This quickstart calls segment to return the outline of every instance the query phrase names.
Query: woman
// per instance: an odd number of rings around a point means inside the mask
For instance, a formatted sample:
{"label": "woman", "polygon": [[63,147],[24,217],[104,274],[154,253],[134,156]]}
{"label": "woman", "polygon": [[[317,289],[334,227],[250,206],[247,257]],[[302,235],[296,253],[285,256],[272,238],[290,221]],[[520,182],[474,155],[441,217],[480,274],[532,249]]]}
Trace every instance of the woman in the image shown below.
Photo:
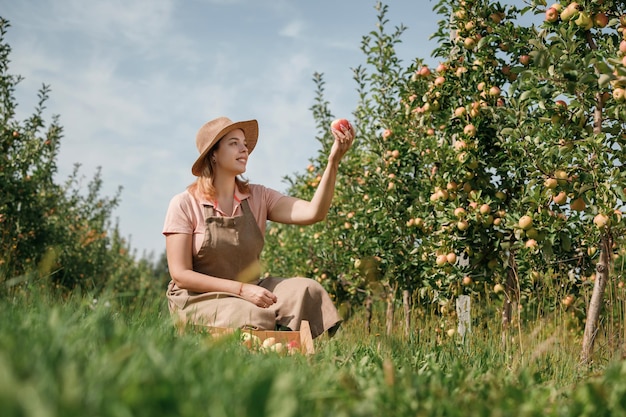
{"label": "woman", "polygon": [[227,118],[221,117],[203,124],[197,134],[196,143],[200,155],[192,167],[192,173],[199,178],[194,183],[171,200],[166,216],[163,233],[166,237],[166,252],[171,280],[168,286],[167,295],[170,311],[183,322],[216,327],[250,327],[269,330],[283,327],[299,331],[301,320],[308,320],[313,338],[327,332],[331,337],[342,322],[329,296],[320,284],[310,278],[280,278],[270,277],[262,279],[259,258],[263,247],[266,221],[303,225],[315,223],[325,218],[332,200],[339,162],[352,144],[354,131],[350,128],[332,129],[334,140],[326,169],[311,201],[290,197],[258,184],[249,184],[239,176],[245,172],[249,155],[257,144],[258,125],[256,120],[233,122]]}

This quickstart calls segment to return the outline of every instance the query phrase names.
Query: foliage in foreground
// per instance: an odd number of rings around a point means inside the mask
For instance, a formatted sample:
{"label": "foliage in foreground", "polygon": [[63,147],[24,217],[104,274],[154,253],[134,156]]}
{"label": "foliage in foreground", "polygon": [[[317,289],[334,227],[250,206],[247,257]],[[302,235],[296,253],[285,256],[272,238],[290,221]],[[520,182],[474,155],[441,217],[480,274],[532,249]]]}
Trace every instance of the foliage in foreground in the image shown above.
{"label": "foliage in foreground", "polygon": [[[176,333],[162,299],[150,297],[133,307],[126,307],[116,298],[73,297],[60,306],[50,295],[31,293],[18,294],[0,306],[0,403],[3,416],[157,416],[162,415],[195,416],[392,416],[499,416],[504,415],[579,416],[626,415],[626,364],[608,358],[606,369],[589,374],[577,366],[577,349],[571,350],[570,335],[555,323],[535,323],[535,332],[503,350],[498,339],[495,322],[474,323],[474,331],[463,344],[456,336],[449,337],[429,316],[419,318],[419,329],[407,339],[365,334],[359,315],[347,322],[334,339],[316,341],[317,353],[311,357],[250,353],[234,338],[213,339],[204,333]],[[381,326],[375,321],[374,330]]]}

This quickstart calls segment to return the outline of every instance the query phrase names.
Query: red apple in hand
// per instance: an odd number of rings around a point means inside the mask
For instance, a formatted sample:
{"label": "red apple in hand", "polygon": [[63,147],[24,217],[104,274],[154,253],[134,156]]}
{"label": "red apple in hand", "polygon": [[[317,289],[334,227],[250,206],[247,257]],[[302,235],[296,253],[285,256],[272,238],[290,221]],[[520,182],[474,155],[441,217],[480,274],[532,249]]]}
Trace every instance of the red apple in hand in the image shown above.
{"label": "red apple in hand", "polygon": [[331,125],[331,129],[343,132],[344,128],[346,129],[344,130],[352,130],[352,127],[349,121],[346,119],[340,118],[342,119],[337,119],[332,122]]}

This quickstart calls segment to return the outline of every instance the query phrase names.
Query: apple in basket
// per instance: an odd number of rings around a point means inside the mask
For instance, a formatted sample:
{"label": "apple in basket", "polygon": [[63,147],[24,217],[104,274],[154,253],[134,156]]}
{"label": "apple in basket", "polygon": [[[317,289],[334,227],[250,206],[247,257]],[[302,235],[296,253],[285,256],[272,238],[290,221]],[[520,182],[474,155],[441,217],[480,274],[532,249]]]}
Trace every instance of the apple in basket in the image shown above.
{"label": "apple in basket", "polygon": [[289,354],[293,354],[299,351],[300,349],[300,345],[298,341],[294,340],[292,340],[287,343],[286,347]]}
{"label": "apple in basket", "polygon": [[262,341],[262,346],[264,349],[268,349],[270,348],[276,344],[276,339],[273,337],[269,337]]}

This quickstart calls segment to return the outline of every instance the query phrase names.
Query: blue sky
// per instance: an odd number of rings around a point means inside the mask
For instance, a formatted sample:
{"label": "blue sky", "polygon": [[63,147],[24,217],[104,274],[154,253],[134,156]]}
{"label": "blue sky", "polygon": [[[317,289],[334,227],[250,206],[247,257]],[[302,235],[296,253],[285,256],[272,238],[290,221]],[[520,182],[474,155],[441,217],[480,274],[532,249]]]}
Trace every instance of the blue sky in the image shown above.
{"label": "blue sky", "polygon": [[[235,120],[259,119],[260,140],[249,162],[246,178],[284,192],[283,177],[305,169],[318,148],[313,118],[310,111],[314,97],[313,72],[322,72],[326,81],[326,97],[335,115],[350,118],[357,99],[351,69],[366,62],[360,48],[361,37],[376,27],[375,0],[44,0],[22,1],[1,0],[3,17],[11,21],[7,39],[12,48],[10,72],[26,77],[17,90],[18,118],[30,116],[37,100],[37,91],[44,82],[52,87],[45,120],[59,114],[64,133],[59,158],[59,182],[66,178],[78,162],[87,181],[100,166],[104,183],[103,195],[113,196],[118,186],[122,186],[121,203],[114,215],[139,256],[151,252],[158,256],[165,249],[161,228],[169,199],[194,180],[189,170],[196,157],[195,133],[205,121],[223,115]],[[416,56],[428,60],[435,45],[429,38],[440,18],[432,10],[433,0],[389,0],[389,30],[402,23],[408,28],[397,51],[406,64]]]}

